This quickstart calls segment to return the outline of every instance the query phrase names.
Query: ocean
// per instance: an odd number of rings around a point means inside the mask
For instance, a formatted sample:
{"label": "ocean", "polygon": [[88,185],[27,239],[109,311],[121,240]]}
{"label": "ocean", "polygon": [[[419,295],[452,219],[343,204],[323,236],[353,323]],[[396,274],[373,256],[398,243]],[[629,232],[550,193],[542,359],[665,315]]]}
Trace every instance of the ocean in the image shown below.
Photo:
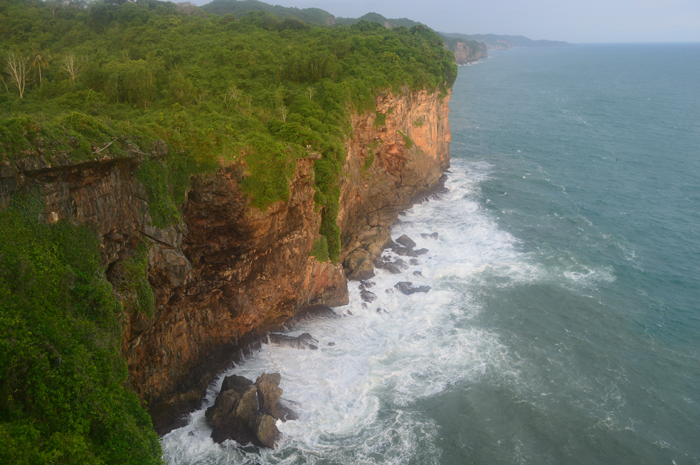
{"label": "ocean", "polygon": [[[451,100],[452,160],[444,196],[410,208],[391,229],[395,239],[405,233],[429,252],[400,276],[378,269],[372,290],[379,299],[362,309],[358,283],[350,283],[351,304],[334,309],[343,318],[306,322],[291,334],[310,333],[319,341],[319,350],[302,350],[266,345],[242,364],[224,372],[210,388],[206,400],[211,405],[225,375],[236,373],[253,379],[263,372],[281,372],[284,397],[299,403],[300,419],[278,424],[285,437],[276,450],[214,445],[202,410],[193,413],[191,423],[161,438],[165,461],[174,464],[699,464],[700,454],[700,44],[629,44],[495,51],[475,65],[461,67]],[[399,280],[432,287],[430,292],[406,296],[392,288]]]}

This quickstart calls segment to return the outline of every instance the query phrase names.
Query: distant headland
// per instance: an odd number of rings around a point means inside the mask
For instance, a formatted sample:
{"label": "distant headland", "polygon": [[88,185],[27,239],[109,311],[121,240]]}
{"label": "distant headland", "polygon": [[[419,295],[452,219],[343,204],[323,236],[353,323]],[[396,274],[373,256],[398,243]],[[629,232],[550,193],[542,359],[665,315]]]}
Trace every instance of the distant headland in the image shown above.
{"label": "distant headland", "polygon": [[[311,25],[331,27],[352,25],[362,21],[366,21],[381,24],[388,28],[423,26],[432,29],[428,25],[406,18],[387,18],[380,14],[371,12],[359,18],[337,17],[327,11],[317,8],[300,8],[272,5],[256,0],[215,0],[201,7],[206,12],[220,15],[231,14],[240,17],[252,11],[260,11],[284,18],[296,18]],[[533,40],[523,36],[515,35],[480,34],[447,33],[435,31],[443,38],[445,47],[454,53],[456,64],[461,65],[471,63],[488,56],[488,50],[507,49],[526,47],[538,47],[569,46],[574,45],[564,41],[542,40]]]}

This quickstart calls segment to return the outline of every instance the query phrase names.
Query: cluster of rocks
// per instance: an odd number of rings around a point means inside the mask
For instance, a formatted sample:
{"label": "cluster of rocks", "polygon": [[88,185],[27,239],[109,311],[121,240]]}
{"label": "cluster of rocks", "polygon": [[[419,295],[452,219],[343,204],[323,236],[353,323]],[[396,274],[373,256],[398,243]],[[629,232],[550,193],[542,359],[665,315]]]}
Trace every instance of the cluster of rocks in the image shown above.
{"label": "cluster of rocks", "polygon": [[[356,277],[361,276],[359,288],[361,298],[363,302],[363,308],[367,308],[367,304],[374,302],[377,298],[376,294],[369,290],[376,284],[368,279],[374,276],[374,268],[379,268],[384,269],[393,274],[399,274],[409,269],[411,265],[419,265],[420,261],[416,258],[410,258],[407,263],[404,259],[400,258],[391,259],[389,256],[380,256],[372,261],[366,258],[364,262],[358,263],[349,263],[350,266],[357,266],[350,273],[350,277]],[[428,249],[423,248],[415,250],[416,244],[408,235],[403,235],[395,241],[390,241],[391,245],[387,247],[391,249],[395,254],[405,257],[417,257],[427,253]],[[422,286],[414,287],[412,282],[404,281],[397,283],[394,288],[406,295],[417,293],[427,293],[431,288],[428,286]],[[425,239],[438,240],[438,232],[428,234],[420,234]],[[421,271],[414,271],[413,275],[421,277],[422,275]],[[366,265],[369,261],[373,267]],[[378,312],[386,311],[378,308]],[[371,273],[365,272],[369,270]]]}
{"label": "cluster of rocks", "polygon": [[[254,383],[246,378],[236,375],[229,376],[224,379],[221,390],[213,406],[208,409],[205,414],[207,421],[213,429],[211,436],[218,444],[230,439],[240,444],[252,444],[264,447],[274,447],[281,434],[276,425],[276,420],[286,421],[298,418],[290,406],[291,402],[280,398],[283,392],[279,385],[281,378],[280,373],[260,375]],[[363,306],[376,300],[378,296],[369,290],[376,285],[370,278],[374,277],[374,268],[381,268],[398,275],[421,262],[416,258],[429,252],[424,248],[416,249],[416,244],[408,235],[403,235],[395,241],[389,239],[383,248],[374,246],[377,250],[358,250],[349,255],[343,263],[349,279],[360,281],[360,290]],[[319,341],[307,332],[297,336],[270,332],[265,336],[261,342],[297,349],[318,350]],[[314,305],[303,311],[294,319],[289,321],[283,329],[290,329],[307,318],[324,317],[339,317],[332,309],[324,305]],[[429,292],[430,286],[414,286],[410,281],[400,281],[393,288],[406,295]],[[382,256],[382,250],[390,249],[402,258],[391,259],[387,256]],[[438,233],[420,235],[425,239],[438,239]],[[421,271],[415,271],[414,275],[421,276]],[[378,307],[377,312],[387,312]]]}
{"label": "cluster of rocks", "polygon": [[292,420],[297,418],[296,414],[286,405],[281,398],[283,391],[279,386],[281,378],[279,373],[273,374],[263,374],[254,382],[244,377],[236,375],[228,376],[224,379],[221,390],[213,406],[208,409],[205,413],[208,424],[214,429],[211,436],[218,444],[230,439],[242,444],[251,443],[258,446],[274,447],[281,434],[276,425],[276,420]]}
{"label": "cluster of rocks", "polygon": [[[419,265],[420,261],[416,258],[429,252],[426,248],[415,249],[417,244],[408,236],[404,234],[395,241],[388,239],[385,243],[383,247],[379,247],[375,244],[370,244],[366,250],[360,249],[355,251],[346,257],[343,265],[348,279],[360,281],[367,280],[375,276],[374,269],[379,268],[384,269],[393,274],[399,274],[407,269],[411,265]],[[407,257],[408,263],[403,259],[399,258],[392,260],[385,256],[382,256],[382,250],[390,249],[399,256]],[[439,236],[437,232],[429,234],[425,233],[420,235],[425,239],[430,239],[437,240]]]}

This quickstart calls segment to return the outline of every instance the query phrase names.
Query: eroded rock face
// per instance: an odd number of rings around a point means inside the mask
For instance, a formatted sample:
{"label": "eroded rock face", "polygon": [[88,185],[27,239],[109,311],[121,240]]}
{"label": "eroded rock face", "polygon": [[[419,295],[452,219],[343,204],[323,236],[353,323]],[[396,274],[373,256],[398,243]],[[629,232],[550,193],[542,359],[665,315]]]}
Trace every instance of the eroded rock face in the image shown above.
{"label": "eroded rock face", "polygon": [[310,304],[342,305],[348,302],[346,281],[341,267],[330,263],[320,263],[308,255],[318,234],[321,214],[314,208],[313,159],[298,160],[287,202],[276,202],[263,212],[251,206],[248,199],[239,188],[240,171],[234,167],[223,169],[216,174],[194,178],[183,214],[189,232],[181,248],[192,264],[194,279],[175,289],[167,300],[160,301],[153,327],[143,337],[130,341],[128,355],[131,379],[140,396],[149,403],[154,421],[161,433],[170,430],[169,415],[196,407],[208,383],[233,357],[236,351],[248,340],[280,326],[302,308]]}
{"label": "eroded rock face", "polygon": [[[287,201],[270,205],[264,212],[255,209],[238,186],[244,171],[238,166],[223,167],[213,174],[194,176],[181,215],[184,222],[161,229],[152,226],[146,190],[134,176],[143,155],[136,147],[123,158],[112,158],[107,149],[101,159],[77,164],[60,155],[48,162],[43,152],[19,161],[13,166],[0,161],[0,207],[6,207],[15,191],[36,184],[46,199],[45,219],[49,224],[64,219],[93,226],[101,241],[101,255],[108,272],[113,265],[132,256],[139,241],[145,237],[153,244],[149,254],[149,278],[156,300],[155,317],[127,316],[121,350],[128,363],[130,385],[148,406],[158,432],[165,434],[180,415],[198,407],[208,384],[242,347],[269,330],[276,329],[306,306],[336,306],[348,303],[346,272],[354,279],[365,280],[373,276],[374,263],[385,248],[394,246],[389,229],[401,210],[437,185],[449,162],[448,94],[407,92],[399,96],[381,95],[375,108],[386,117],[385,124],[376,124],[377,114],[352,115],[353,138],[347,142],[338,221],[342,234],[341,265],[319,263],[308,254],[319,235],[320,215],[314,205],[313,159],[298,160]],[[255,426],[264,437],[271,435],[270,421],[263,419]],[[167,148],[158,143],[152,148],[153,156],[161,156]],[[226,401],[239,405],[244,393],[239,398]],[[353,264],[345,261],[354,253]]]}
{"label": "eroded rock face", "polygon": [[213,429],[211,436],[218,444],[230,439],[244,445],[250,443],[260,446],[273,448],[280,437],[280,433],[275,423],[276,420],[286,420],[296,418],[288,408],[281,404],[280,400],[283,390],[278,386],[282,378],[278,372],[274,374],[262,374],[255,383],[243,377],[236,375],[229,376],[225,378],[220,392],[213,406],[207,409],[205,413],[207,421]]}
{"label": "eroded rock face", "polygon": [[[395,222],[400,211],[406,209],[416,200],[438,186],[442,175],[449,166],[449,143],[451,139],[449,128],[449,110],[448,105],[451,93],[441,98],[439,93],[417,92],[398,96],[386,95],[377,99],[377,112],[385,115],[385,125],[376,124],[377,114],[369,113],[353,117],[353,139],[346,144],[346,159],[341,195],[339,222],[342,233],[342,257],[348,278],[360,280],[369,275],[370,265],[367,260],[359,260],[354,257],[367,256],[373,263],[380,256],[383,249],[393,246],[389,226]],[[374,161],[367,167],[368,160],[373,157]],[[410,248],[404,247],[407,253]]]}

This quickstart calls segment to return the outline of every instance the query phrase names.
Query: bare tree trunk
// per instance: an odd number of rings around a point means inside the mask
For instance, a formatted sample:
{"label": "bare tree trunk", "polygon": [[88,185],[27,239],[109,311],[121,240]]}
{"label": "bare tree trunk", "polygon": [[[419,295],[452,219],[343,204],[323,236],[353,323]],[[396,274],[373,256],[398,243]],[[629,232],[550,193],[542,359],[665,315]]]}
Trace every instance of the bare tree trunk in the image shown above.
{"label": "bare tree trunk", "polygon": [[72,82],[74,83],[77,76],[81,70],[83,65],[83,60],[82,60],[71,53],[67,53],[61,58],[60,67],[63,71],[67,72],[70,77]]}
{"label": "bare tree trunk", "polygon": [[13,86],[17,87],[20,95],[20,98],[23,99],[25,89],[30,68],[29,63],[29,57],[24,57],[11,53],[6,57],[5,64],[5,71],[9,76],[10,82]]}

